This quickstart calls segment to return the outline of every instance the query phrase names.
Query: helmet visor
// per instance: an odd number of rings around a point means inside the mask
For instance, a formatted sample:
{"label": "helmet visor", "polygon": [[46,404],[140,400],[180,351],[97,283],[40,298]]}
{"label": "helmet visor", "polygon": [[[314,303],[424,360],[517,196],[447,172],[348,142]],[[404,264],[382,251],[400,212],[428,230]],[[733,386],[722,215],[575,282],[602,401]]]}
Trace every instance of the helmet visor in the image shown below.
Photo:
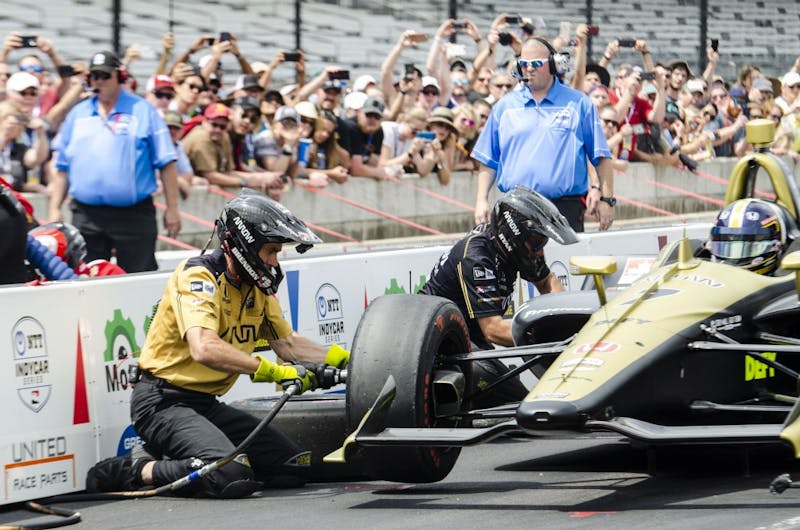
{"label": "helmet visor", "polygon": [[776,250],[778,241],[772,240],[759,240],[753,241],[731,240],[724,240],[720,241],[711,241],[711,253],[715,256],[722,259],[733,259],[750,258],[766,254]]}

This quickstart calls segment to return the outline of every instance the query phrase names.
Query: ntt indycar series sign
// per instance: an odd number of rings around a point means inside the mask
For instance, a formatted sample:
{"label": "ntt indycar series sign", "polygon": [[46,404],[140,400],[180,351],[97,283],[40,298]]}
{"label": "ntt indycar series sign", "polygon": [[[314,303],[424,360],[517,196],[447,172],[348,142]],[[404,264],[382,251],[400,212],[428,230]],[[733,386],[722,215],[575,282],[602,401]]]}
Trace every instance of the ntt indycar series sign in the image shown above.
{"label": "ntt indycar series sign", "polygon": [[14,364],[18,395],[23,404],[32,411],[38,413],[47,403],[50,397],[51,389],[50,378],[51,378],[45,334],[45,330],[39,321],[34,318],[26,316],[18,320],[12,329]]}
{"label": "ntt indycar series sign", "polygon": [[316,292],[316,307],[320,342],[326,345],[336,343],[346,348],[345,329],[345,323],[343,315],[341,294],[331,283],[323,283]]}

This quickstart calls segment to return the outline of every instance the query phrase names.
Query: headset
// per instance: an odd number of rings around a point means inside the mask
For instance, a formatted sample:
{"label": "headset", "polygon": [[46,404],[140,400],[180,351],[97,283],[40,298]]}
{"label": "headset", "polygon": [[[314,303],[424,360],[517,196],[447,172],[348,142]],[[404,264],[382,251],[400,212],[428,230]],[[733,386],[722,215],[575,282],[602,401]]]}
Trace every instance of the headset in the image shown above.
{"label": "headset", "polygon": [[[544,38],[534,36],[529,38],[528,41],[533,40],[542,44],[548,49],[548,70],[550,74],[556,76],[558,71],[555,59],[557,52],[553,46]],[[515,64],[518,77],[524,81],[527,81],[523,73],[518,60],[515,60]]]}

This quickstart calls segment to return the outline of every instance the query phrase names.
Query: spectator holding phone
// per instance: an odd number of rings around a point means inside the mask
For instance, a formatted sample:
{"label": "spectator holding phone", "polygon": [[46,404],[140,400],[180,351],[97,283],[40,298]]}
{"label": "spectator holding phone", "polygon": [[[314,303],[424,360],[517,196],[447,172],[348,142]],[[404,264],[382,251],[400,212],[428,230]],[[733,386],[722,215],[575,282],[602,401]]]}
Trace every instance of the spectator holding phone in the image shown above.
{"label": "spectator holding phone", "polygon": [[[383,133],[383,143],[381,148],[380,165],[384,167],[387,172],[395,176],[404,173],[419,173],[417,168],[421,161],[421,154],[426,142],[424,134],[426,128],[427,114],[422,108],[412,108],[397,121],[384,121],[381,125]],[[436,136],[432,132],[430,136]]]}
{"label": "spectator holding phone", "polygon": [[349,71],[343,69],[339,66],[333,65],[324,68],[322,72],[309,82],[300,88],[294,101],[298,102],[310,99],[312,95],[316,94],[316,99],[315,103],[318,111],[327,110],[339,115],[343,91],[346,86],[349,79]]}
{"label": "spectator holding phone", "polygon": [[[70,84],[59,79],[54,86],[50,86],[49,75],[45,66],[39,56],[33,53],[29,53],[22,56],[18,61],[18,68],[20,72],[25,72],[35,76],[38,80],[40,89],[33,111],[33,116],[42,117],[53,107],[69,88]],[[6,63],[10,54],[14,51],[28,49],[40,51],[48,56],[57,71],[66,64],[55,48],[51,40],[42,36],[32,35],[22,35],[17,32],[12,32],[6,36],[0,55],[0,63]],[[70,75],[60,75],[59,78],[68,78]]]}
{"label": "spectator holding phone", "polygon": [[705,125],[704,130],[713,133],[713,144],[715,152],[715,156],[722,157],[741,156],[746,146],[745,132],[744,127],[748,119],[740,108],[733,102],[724,86],[716,83],[711,90],[711,101],[718,110],[715,117]]}
{"label": "spectator holding phone", "polygon": [[641,80],[642,72],[641,68],[625,64],[618,67],[616,89],[609,93],[609,100],[614,106],[621,121],[631,126],[634,133],[629,146],[626,141],[620,148],[618,155],[620,159],[631,161],[642,161],[655,162],[659,161],[657,144],[654,139],[660,134],[653,125],[658,126],[664,118],[666,100],[665,95],[665,80],[663,71],[659,68],[655,73],[654,83],[657,89],[657,96],[653,105],[646,99],[638,96],[641,89]]}
{"label": "spectator holding phone", "polygon": [[[479,223],[488,221],[490,188],[495,181],[500,191],[506,192],[519,183],[540,192],[554,203],[576,231],[583,231],[584,212],[599,215],[600,230],[607,230],[612,223],[614,205],[611,156],[596,110],[585,94],[564,85],[557,79],[553,56],[556,50],[545,40],[535,37],[524,42],[517,64],[519,76],[525,81],[523,87],[510,93],[496,104],[471,154],[480,164],[475,220]],[[591,179],[587,169],[587,160],[597,168],[597,180]]]}
{"label": "spectator holding phone", "polygon": [[455,148],[457,132],[453,119],[453,112],[445,107],[438,107],[431,114],[427,121],[428,128],[434,134],[434,138],[427,141],[421,163],[416,166],[420,177],[425,177],[432,172],[436,173],[440,183],[444,185],[449,184],[451,174],[455,164]]}
{"label": "spectator holding phone", "polygon": [[282,174],[291,174],[297,162],[297,153],[298,143],[301,137],[300,116],[294,108],[289,106],[282,106],[277,110],[271,127],[258,134],[255,138],[255,156],[258,163],[264,169]]}
{"label": "spectator holding phone", "polygon": [[380,180],[387,178],[389,174],[379,163],[383,140],[383,131],[381,127],[381,123],[385,106],[383,99],[375,96],[369,96],[355,118],[340,120],[337,132],[339,136],[338,144],[346,151],[346,166],[350,175],[356,177],[368,177]]}
{"label": "spectator holding phone", "polygon": [[168,105],[168,109],[176,111],[180,113],[184,120],[188,120],[198,112],[198,104],[200,95],[205,89],[206,85],[199,68],[193,65],[186,63],[178,63],[173,69],[171,76],[174,84],[175,96]]}
{"label": "spectator holding phone", "polygon": [[320,172],[326,175],[328,179],[341,184],[348,180],[349,174],[346,168],[342,165],[342,161],[346,158],[346,154],[341,146],[336,142],[335,136],[339,118],[329,110],[322,110],[317,117],[311,137],[312,143],[309,149],[309,162],[308,167],[313,173]]}

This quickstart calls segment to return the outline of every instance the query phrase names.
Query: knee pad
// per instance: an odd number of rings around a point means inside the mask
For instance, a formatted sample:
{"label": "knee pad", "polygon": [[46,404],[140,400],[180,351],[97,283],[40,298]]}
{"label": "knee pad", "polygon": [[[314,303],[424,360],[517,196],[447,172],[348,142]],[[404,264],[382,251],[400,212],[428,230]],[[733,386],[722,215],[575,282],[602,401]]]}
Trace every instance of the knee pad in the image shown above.
{"label": "knee pad", "polygon": [[253,472],[246,454],[239,454],[234,460],[209,474],[203,479],[205,492],[210,496],[221,498],[239,498],[247,496],[251,494],[263,485],[256,480]]}

